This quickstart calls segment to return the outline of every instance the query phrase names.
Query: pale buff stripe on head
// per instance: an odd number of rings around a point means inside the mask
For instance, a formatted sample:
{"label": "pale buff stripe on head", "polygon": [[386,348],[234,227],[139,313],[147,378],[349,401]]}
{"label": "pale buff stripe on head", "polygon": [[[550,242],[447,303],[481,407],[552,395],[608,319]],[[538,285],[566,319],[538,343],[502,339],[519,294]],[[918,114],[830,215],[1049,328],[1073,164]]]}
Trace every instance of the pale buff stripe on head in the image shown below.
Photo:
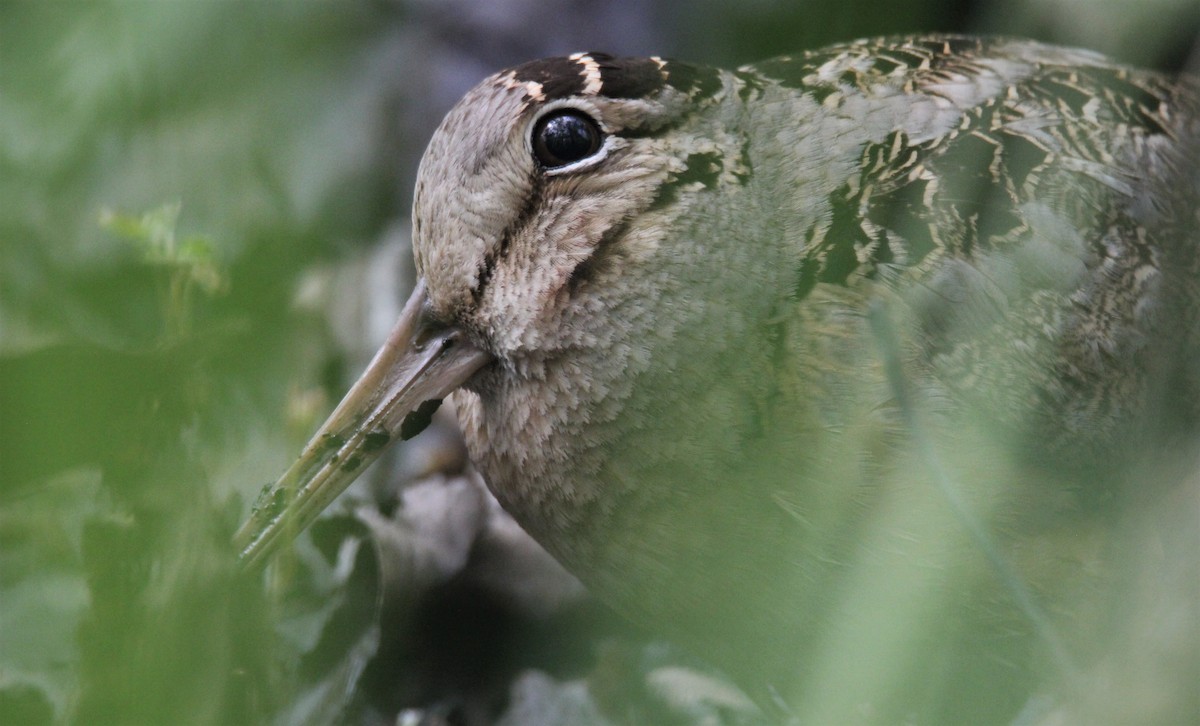
{"label": "pale buff stripe on head", "polygon": [[569,56],[569,59],[581,65],[584,79],[584,84],[583,95],[598,95],[602,87],[602,74],[599,64],[590,56],[584,53],[576,53]]}
{"label": "pale buff stripe on head", "polygon": [[542,84],[535,81],[517,81],[515,71],[509,71],[498,78],[497,83],[504,88],[512,90],[522,90],[529,98],[535,102],[541,102],[545,101],[545,97]]}

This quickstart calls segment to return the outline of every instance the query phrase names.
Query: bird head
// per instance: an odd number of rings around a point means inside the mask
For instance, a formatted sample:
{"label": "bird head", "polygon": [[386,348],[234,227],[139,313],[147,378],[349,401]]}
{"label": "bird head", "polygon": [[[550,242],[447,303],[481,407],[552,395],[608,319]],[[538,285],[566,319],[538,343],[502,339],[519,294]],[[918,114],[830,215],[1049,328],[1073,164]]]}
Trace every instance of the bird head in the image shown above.
{"label": "bird head", "polygon": [[[623,58],[583,53],[527,63],[484,79],[451,110],[433,136],[419,168],[413,211],[413,245],[419,281],[391,335],[365,372],[280,481],[266,491],[236,539],[246,561],[258,562],[291,533],[301,530],[393,440],[411,436],[428,421],[429,405],[461,387],[483,394],[518,380],[535,380],[559,409],[552,416],[525,401],[509,405],[509,426],[521,427],[540,415],[543,429],[572,415],[578,421],[612,419],[613,412],[588,411],[612,392],[609,382],[590,377],[546,383],[549,369],[569,359],[586,368],[589,357],[605,359],[615,378],[646,365],[653,336],[633,334],[640,326],[670,337],[670,317],[646,304],[667,286],[687,284],[687,274],[706,276],[703,266],[680,261],[704,256],[702,238],[684,255],[660,248],[694,201],[723,182],[737,182],[737,144],[701,112],[719,102],[722,89],[718,71],[654,58]],[[611,325],[612,315],[624,318],[621,327]],[[572,389],[569,395],[555,397],[555,389]]]}
{"label": "bird head", "polygon": [[597,299],[613,294],[612,277],[636,277],[640,261],[653,256],[676,212],[662,201],[696,150],[681,141],[695,137],[674,133],[697,109],[699,78],[696,68],[653,58],[618,59],[599,54],[578,54],[534,62],[491,76],[466,95],[449,113],[430,142],[418,174],[413,214],[414,250],[418,273],[426,282],[431,317],[464,330],[472,341],[514,371],[562,351],[588,345],[589,327],[579,322],[597,309]]}

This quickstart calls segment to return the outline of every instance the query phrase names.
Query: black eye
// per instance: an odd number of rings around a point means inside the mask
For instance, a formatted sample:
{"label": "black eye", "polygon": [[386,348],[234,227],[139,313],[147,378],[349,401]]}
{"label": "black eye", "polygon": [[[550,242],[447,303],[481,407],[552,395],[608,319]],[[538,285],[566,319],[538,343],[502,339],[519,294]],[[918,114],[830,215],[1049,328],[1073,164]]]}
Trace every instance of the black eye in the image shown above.
{"label": "black eye", "polygon": [[546,168],[554,168],[564,166],[584,159],[594,154],[599,150],[602,139],[602,133],[596,123],[586,115],[576,110],[565,110],[550,113],[540,119],[533,132],[532,145],[535,158]]}

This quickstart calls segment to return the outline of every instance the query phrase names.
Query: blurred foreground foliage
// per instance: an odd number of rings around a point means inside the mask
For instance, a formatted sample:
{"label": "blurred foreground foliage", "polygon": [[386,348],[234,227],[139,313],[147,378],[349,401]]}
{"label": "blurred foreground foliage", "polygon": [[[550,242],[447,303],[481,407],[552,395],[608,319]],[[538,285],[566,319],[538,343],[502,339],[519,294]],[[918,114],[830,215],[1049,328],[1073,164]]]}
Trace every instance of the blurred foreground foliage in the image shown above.
{"label": "blurred foreground foliage", "polygon": [[299,280],[324,262],[355,252],[395,211],[388,164],[368,162],[377,145],[380,94],[363,91],[377,78],[359,67],[387,8],[319,3],[20,3],[0,5],[0,483],[0,722],[225,723],[266,721],[277,704],[280,658],[262,584],[238,574],[228,538],[242,515],[241,494],[283,468],[299,437],[286,426],[296,394],[340,373],[321,313],[295,301]]}

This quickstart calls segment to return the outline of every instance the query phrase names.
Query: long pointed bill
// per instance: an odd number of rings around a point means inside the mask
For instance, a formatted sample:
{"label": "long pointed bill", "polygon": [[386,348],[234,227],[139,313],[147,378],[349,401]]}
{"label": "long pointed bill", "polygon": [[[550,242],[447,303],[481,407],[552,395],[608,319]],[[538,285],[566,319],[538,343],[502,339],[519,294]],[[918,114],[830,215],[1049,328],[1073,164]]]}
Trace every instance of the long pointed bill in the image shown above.
{"label": "long pointed bill", "polygon": [[367,369],[306,446],[298,460],[274,485],[264,490],[234,540],[244,567],[260,564],[272,552],[310,524],[393,440],[410,438],[424,428],[438,402],[491,360],[491,355],[473,346],[458,329],[438,326],[425,315],[427,303],[424,281],[418,282],[397,323]]}

